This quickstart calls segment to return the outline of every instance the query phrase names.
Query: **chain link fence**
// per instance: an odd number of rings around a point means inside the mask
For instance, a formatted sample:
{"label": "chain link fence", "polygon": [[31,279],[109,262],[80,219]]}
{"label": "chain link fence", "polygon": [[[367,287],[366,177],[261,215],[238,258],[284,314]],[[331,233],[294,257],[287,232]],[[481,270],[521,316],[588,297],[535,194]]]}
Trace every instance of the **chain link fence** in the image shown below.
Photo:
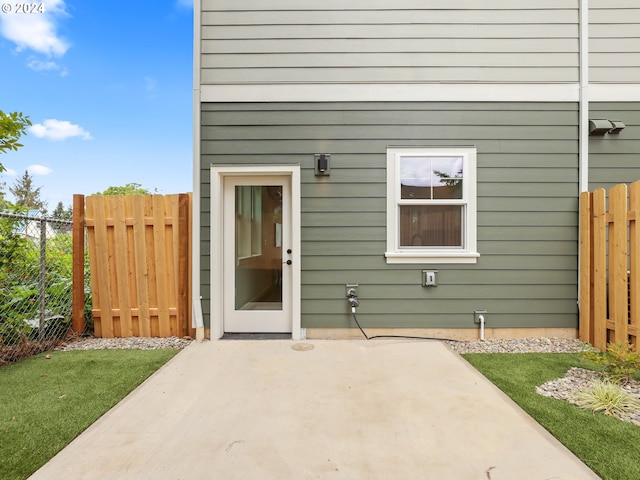
{"label": "chain link fence", "polygon": [[72,246],[72,221],[46,217],[0,212],[0,365],[13,362],[22,358],[51,349],[69,334],[72,321],[72,277],[73,267]]}

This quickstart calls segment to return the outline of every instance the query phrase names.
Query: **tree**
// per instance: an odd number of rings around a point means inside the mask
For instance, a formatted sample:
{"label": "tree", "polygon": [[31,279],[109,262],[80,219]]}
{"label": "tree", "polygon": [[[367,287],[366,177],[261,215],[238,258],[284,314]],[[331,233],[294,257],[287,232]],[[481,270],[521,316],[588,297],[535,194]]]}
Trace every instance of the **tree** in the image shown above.
{"label": "tree", "polygon": [[29,173],[25,171],[24,175],[16,180],[13,186],[9,188],[10,192],[14,195],[16,206],[32,210],[46,211],[46,204],[40,198],[40,191],[42,187],[33,187],[33,179]]}
{"label": "tree", "polygon": [[71,206],[69,206],[65,209],[63,202],[60,201],[52,213],[52,217],[60,220],[64,220],[69,221],[73,219],[73,211]]}
{"label": "tree", "polygon": [[[14,112],[6,114],[0,109],[0,153],[7,153],[8,150],[16,150],[24,145],[18,143],[18,141],[22,135],[26,135],[26,127],[32,125],[32,122],[30,121],[28,116],[23,116],[22,112]],[[0,162],[0,173],[6,169],[4,167]]]}
{"label": "tree", "polygon": [[98,192],[93,195],[113,195],[111,196],[120,195],[146,195],[150,194],[149,190],[148,190],[138,183],[132,182],[134,183],[128,183],[123,186],[112,186],[108,188],[103,192]]}

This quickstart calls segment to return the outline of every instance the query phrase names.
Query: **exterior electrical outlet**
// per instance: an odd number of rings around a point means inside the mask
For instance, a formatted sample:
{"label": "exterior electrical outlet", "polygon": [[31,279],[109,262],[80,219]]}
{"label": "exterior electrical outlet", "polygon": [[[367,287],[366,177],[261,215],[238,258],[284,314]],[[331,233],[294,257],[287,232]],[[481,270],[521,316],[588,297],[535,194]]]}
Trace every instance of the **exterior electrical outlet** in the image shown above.
{"label": "exterior electrical outlet", "polygon": [[350,297],[357,296],[357,290],[359,285],[356,283],[346,283],[345,286],[345,295],[346,297]]}
{"label": "exterior electrical outlet", "polygon": [[422,285],[425,287],[433,287],[437,286],[437,277],[438,271],[431,271],[423,270],[422,273]]}

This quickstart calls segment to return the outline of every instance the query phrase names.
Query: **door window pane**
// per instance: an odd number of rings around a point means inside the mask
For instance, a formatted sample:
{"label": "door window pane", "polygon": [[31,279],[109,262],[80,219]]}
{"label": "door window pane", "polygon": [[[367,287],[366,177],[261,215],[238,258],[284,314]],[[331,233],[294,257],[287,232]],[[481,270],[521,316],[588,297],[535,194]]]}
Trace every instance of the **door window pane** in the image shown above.
{"label": "door window pane", "polygon": [[261,186],[243,185],[236,187],[235,226],[236,246],[235,253],[235,310],[282,310],[282,186]]}

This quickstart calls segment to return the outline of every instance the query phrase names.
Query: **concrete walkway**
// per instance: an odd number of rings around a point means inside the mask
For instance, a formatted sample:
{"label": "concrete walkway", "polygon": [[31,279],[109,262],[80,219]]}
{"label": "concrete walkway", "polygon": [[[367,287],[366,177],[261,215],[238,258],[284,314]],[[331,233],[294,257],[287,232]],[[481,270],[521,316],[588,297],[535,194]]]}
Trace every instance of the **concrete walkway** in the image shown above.
{"label": "concrete walkway", "polygon": [[480,374],[440,342],[430,341],[225,341],[191,344],[32,476],[31,480],[56,479],[151,479],[155,480],[314,479],[526,480],[530,479],[583,480],[599,478]]}

